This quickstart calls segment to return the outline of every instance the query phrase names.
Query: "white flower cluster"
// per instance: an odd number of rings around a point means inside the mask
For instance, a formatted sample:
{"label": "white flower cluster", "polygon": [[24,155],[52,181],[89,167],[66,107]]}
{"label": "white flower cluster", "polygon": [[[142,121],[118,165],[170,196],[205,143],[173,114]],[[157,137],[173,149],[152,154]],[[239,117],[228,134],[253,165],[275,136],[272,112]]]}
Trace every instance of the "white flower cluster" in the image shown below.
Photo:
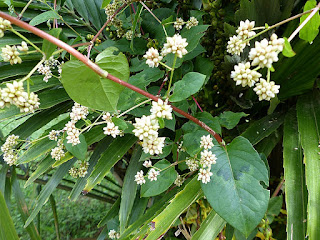
{"label": "white flower cluster", "polygon": [[193,27],[198,25],[199,24],[198,20],[194,17],[190,17],[190,18],[186,23],[186,27],[187,29],[191,29]]}
{"label": "white flower cluster", "polygon": [[194,158],[187,158],[186,161],[186,163],[188,167],[191,172],[196,171],[199,167],[198,161]]}
{"label": "white flower cluster", "polygon": [[144,167],[148,168],[152,167],[152,163],[151,160],[148,160],[144,161],[143,165]]}
{"label": "white flower cluster", "polygon": [[246,62],[248,63],[239,63],[239,64],[234,66],[234,71],[231,72],[231,77],[236,83],[236,85],[242,85],[242,87],[246,87],[247,86],[251,87],[255,85],[255,83],[259,81],[259,79],[262,75],[258,72],[250,69],[251,65],[250,62]]}
{"label": "white flower cluster", "polygon": [[201,138],[200,145],[201,149],[202,147],[207,150],[207,149],[211,149],[214,145],[213,143],[213,139],[209,136],[211,135],[206,135],[208,136],[202,136]]}
{"label": "white flower cluster", "polygon": [[159,54],[158,50],[152,47],[150,48],[149,48],[145,55],[143,57],[147,59],[146,62],[147,65],[152,68],[157,67],[159,66],[159,62],[164,58]]}
{"label": "white flower cluster", "polygon": [[80,177],[82,178],[86,176],[89,165],[90,164],[86,161],[77,161],[76,165],[77,165],[76,167],[72,167],[69,171],[69,173],[71,177],[76,178]]}
{"label": "white flower cluster", "polygon": [[110,239],[116,239],[120,238],[120,234],[118,233],[113,229],[109,231],[108,235]]}
{"label": "white flower cluster", "polygon": [[53,130],[51,131],[50,132],[48,136],[49,139],[54,141],[58,141],[58,138],[60,134],[60,131]]}
{"label": "white flower cluster", "polygon": [[174,28],[177,30],[181,30],[182,29],[184,24],[185,24],[184,20],[181,18],[177,18],[175,22],[174,23]]}
{"label": "white flower cluster", "polygon": [[16,46],[12,46],[6,45],[6,47],[1,48],[1,52],[2,50],[1,56],[5,62],[10,62],[11,65],[17,64],[21,64],[22,60],[19,56],[20,54]]}
{"label": "white flower cluster", "polygon": [[89,111],[87,107],[83,106],[82,106],[78,103],[75,102],[73,108],[72,106],[72,110],[70,114],[70,119],[75,122],[76,122],[82,119],[86,119],[86,118],[89,113]]}
{"label": "white flower cluster", "polygon": [[126,39],[130,41],[131,39],[132,41],[133,34],[132,30],[128,30],[124,35]]}
{"label": "white flower cluster", "polygon": [[52,149],[51,152],[51,156],[54,160],[58,161],[62,159],[65,155],[65,152],[63,150],[63,146],[62,144],[58,144],[58,146]]}
{"label": "white flower cluster", "polygon": [[146,181],[145,180],[143,171],[142,170],[136,173],[138,174],[135,175],[135,179],[134,181],[139,185],[145,184]]}
{"label": "white flower cluster", "polygon": [[38,109],[40,104],[39,100],[38,95],[32,92],[29,94],[26,92],[24,90],[22,81],[18,82],[16,81],[11,82],[13,83],[8,83],[6,84],[6,88],[0,89],[0,108],[9,107],[11,106],[9,105],[14,105],[18,107],[21,113],[22,112],[29,113],[29,112],[33,113],[36,109]]}
{"label": "white flower cluster", "polygon": [[255,88],[253,89],[259,97],[259,101],[265,100],[270,101],[272,97],[273,98],[279,93],[280,85],[275,85],[275,82],[272,81],[268,82],[265,79],[261,78],[259,83],[257,83]]}
{"label": "white flower cluster", "polygon": [[11,166],[14,165],[17,159],[17,155],[15,150],[14,149],[14,148],[18,143],[19,136],[17,136],[13,134],[13,135],[8,136],[5,142],[1,147],[1,151],[3,152],[3,159],[7,164]]}
{"label": "white flower cluster", "polygon": [[202,181],[202,183],[207,184],[209,181],[210,183],[210,177],[212,176],[211,169],[211,165],[216,164],[216,162],[217,158],[216,158],[215,154],[212,153],[212,151],[209,151],[214,145],[212,141],[213,139],[208,135],[206,136],[202,136],[201,139],[200,143],[200,147],[203,147],[204,149],[201,153],[200,163],[201,167],[199,170],[198,179],[200,181]]}
{"label": "white flower cluster", "polygon": [[52,68],[53,69],[57,68],[60,75],[62,70],[61,67],[62,63],[61,63],[57,60],[53,58],[53,56],[48,59],[49,60],[44,61],[44,63],[39,66],[37,70],[40,74],[45,75],[43,79],[44,82],[48,82],[49,79],[53,76],[52,72]]}
{"label": "white flower cluster", "polygon": [[185,177],[184,179],[181,175],[178,175],[174,183],[176,186],[180,187],[183,183],[185,181]]}
{"label": "white flower cluster", "polygon": [[115,125],[112,121],[112,115],[108,112],[103,114],[102,119],[107,122],[107,126],[103,128],[104,132],[104,134],[109,135],[110,135],[114,138],[116,138],[118,136],[124,136],[124,135],[123,131],[120,130],[118,126]]}
{"label": "white flower cluster", "polygon": [[10,29],[12,28],[11,23],[11,22],[7,20],[0,17],[0,37],[1,39],[4,35],[4,31],[8,30],[6,29]]}
{"label": "white flower cluster", "polygon": [[176,34],[172,37],[167,37],[167,42],[165,43],[161,54],[164,56],[171,53],[176,54],[177,54],[178,57],[181,58],[189,52],[185,49],[188,45],[187,39],[186,38],[182,38],[182,36],[178,34]]}
{"label": "white flower cluster", "polygon": [[27,43],[24,41],[22,41],[21,46],[17,46],[17,49],[22,52],[27,52],[29,49]]}
{"label": "white flower cluster", "polygon": [[244,21],[241,21],[239,27],[236,31],[237,35],[230,37],[228,43],[227,48],[227,52],[231,54],[233,54],[240,55],[243,51],[246,46],[246,45],[250,45],[249,41],[245,41],[248,39],[252,37],[257,34],[253,31],[255,24],[254,20],[251,22],[248,20]]}
{"label": "white flower cluster", "polygon": [[[160,175],[160,171],[156,170],[157,169],[152,168],[152,164],[150,160],[149,161],[145,161],[143,165],[148,168],[151,168],[150,171],[149,169],[147,176],[148,174],[148,179],[151,181],[157,181],[157,177]],[[134,180],[138,185],[142,185],[146,183],[146,182],[143,171],[141,170],[137,172],[135,176],[135,180]]]}
{"label": "white flower cluster", "polygon": [[164,146],[165,137],[158,137],[158,131],[160,127],[157,118],[161,118],[172,119],[172,109],[168,102],[160,99],[159,98],[158,102],[153,102],[151,110],[150,111],[152,115],[148,116],[143,115],[142,118],[136,118],[136,123],[133,124],[135,128],[132,132],[142,141],[142,145],[144,152],[153,155],[157,154],[161,154]]}

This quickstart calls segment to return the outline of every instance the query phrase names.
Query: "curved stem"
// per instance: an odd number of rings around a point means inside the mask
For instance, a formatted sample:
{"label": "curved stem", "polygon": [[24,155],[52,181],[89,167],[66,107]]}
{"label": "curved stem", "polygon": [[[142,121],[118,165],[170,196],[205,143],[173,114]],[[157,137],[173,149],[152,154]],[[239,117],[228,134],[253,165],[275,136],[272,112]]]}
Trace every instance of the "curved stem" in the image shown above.
{"label": "curved stem", "polygon": [[[158,101],[159,98],[131,84],[121,80],[118,78],[108,73],[90,60],[88,58],[66,43],[41,30],[26,23],[20,20],[5,13],[0,11],[0,17],[9,20],[11,23],[31,32],[36,35],[51,42],[59,47],[64,49],[94,71],[95,72],[102,77],[106,78],[121,85],[130,89],[155,101]],[[221,145],[225,147],[225,143],[219,134],[218,134],[203,122],[187,113],[176,107],[172,105],[172,109],[176,112],[182,115],[195,123],[211,134]]]}
{"label": "curved stem", "polygon": [[23,77],[21,81],[23,82],[24,81],[30,78],[33,74],[45,60],[45,58],[44,58],[29,72],[28,76],[27,74],[24,78]]}
{"label": "curved stem", "polygon": [[172,83],[173,77],[174,72],[177,58],[177,54],[175,54],[173,64],[171,69],[171,73],[170,77],[169,84],[167,92],[167,98],[169,98],[170,91]]}
{"label": "curved stem", "polygon": [[39,52],[43,54],[44,56],[44,52],[33,43],[27,38],[21,34],[17,31],[13,29],[11,29],[11,33],[12,32],[18,36],[22,39],[24,40],[37,50]]}

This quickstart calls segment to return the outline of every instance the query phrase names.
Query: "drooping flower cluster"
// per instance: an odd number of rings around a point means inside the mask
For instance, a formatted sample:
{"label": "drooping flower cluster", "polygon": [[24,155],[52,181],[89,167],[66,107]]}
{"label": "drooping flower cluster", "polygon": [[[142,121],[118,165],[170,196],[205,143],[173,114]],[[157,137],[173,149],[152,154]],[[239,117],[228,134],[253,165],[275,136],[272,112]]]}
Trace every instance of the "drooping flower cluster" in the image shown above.
{"label": "drooping flower cluster", "polygon": [[[284,39],[280,38],[275,34],[271,35],[270,40],[264,39],[261,41],[256,41],[254,47],[250,49],[248,58],[253,62],[240,63],[234,66],[234,71],[231,72],[231,77],[236,83],[236,85],[242,85],[242,87],[254,87],[254,90],[258,96],[260,101],[265,100],[269,101],[279,93],[280,86],[275,84],[273,81],[270,81],[270,75],[273,63],[278,61],[278,54],[283,51],[284,45]],[[257,35],[254,31],[254,22],[247,21],[241,21],[239,27],[236,32],[239,35],[231,37],[227,47],[227,51],[232,54],[236,54],[240,55],[247,43],[249,46],[249,41],[247,40]],[[267,80],[263,79],[258,70],[265,67],[268,68]],[[258,66],[254,69],[251,69],[251,66]]]}
{"label": "drooping flower cluster", "polygon": [[70,176],[74,178],[82,177],[80,178],[82,178],[86,176],[89,165],[90,164],[86,161],[77,161],[76,166],[72,167],[69,171]]}
{"label": "drooping flower cluster", "polygon": [[7,29],[11,29],[12,28],[11,23],[11,22],[7,20],[0,17],[0,37],[1,39],[4,35],[4,33]]}
{"label": "drooping flower cluster", "polygon": [[1,147],[1,151],[3,152],[3,159],[7,164],[11,166],[14,165],[17,159],[17,154],[14,148],[18,143],[19,136],[17,136],[13,134],[13,135],[8,136],[5,142]]}
{"label": "drooping flower cluster", "polygon": [[12,46],[6,45],[6,47],[1,48],[2,54],[1,52],[1,56],[5,62],[9,62],[12,65],[17,64],[21,64],[22,60],[19,56],[20,54],[16,46]]}
{"label": "drooping flower cluster", "polygon": [[0,108],[9,107],[13,105],[17,106],[20,110],[20,112],[31,113],[29,112],[33,113],[36,109],[38,109],[40,104],[39,100],[38,95],[32,92],[29,94],[26,92],[24,90],[22,81],[18,82],[16,81],[11,82],[13,83],[8,83],[6,84],[6,88],[0,89]]}
{"label": "drooping flower cluster", "polygon": [[124,135],[123,131],[119,129],[120,128],[113,123],[115,122],[112,122],[112,117],[110,113],[108,112],[103,114],[102,119],[107,122],[107,126],[103,128],[104,132],[104,134],[109,135],[110,135],[114,138],[116,138],[118,136],[124,136]]}
{"label": "drooping flower cluster", "polygon": [[110,239],[116,239],[120,238],[120,234],[118,233],[113,229],[109,231],[108,235]]}
{"label": "drooping flower cluster", "polygon": [[43,61],[45,62],[39,66],[37,70],[40,74],[45,75],[43,79],[44,82],[48,82],[49,79],[53,76],[52,71],[53,69],[57,68],[59,73],[60,74],[62,70],[61,67],[61,63],[57,60],[53,58],[53,56],[47,60]]}

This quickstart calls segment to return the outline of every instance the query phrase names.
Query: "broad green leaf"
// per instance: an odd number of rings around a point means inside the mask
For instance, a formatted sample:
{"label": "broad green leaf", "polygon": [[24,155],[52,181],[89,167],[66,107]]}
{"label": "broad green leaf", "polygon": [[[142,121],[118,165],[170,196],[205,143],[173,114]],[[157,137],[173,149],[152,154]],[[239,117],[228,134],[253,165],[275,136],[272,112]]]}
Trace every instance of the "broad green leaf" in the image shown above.
{"label": "broad green leaf", "polygon": [[200,25],[196,26],[191,28],[192,29],[188,29],[184,28],[181,32],[181,35],[182,37],[187,39],[188,45],[186,48],[188,52],[190,52],[196,48],[200,41],[200,40],[204,35],[206,30],[208,29],[209,25]]}
{"label": "broad green leaf", "polygon": [[195,233],[192,237],[191,240],[200,240],[211,239],[215,239],[217,236],[221,231],[226,224],[225,220],[220,217],[216,212],[212,210],[205,220],[202,222],[200,227]]}
{"label": "broad green leaf", "polygon": [[213,146],[213,151],[216,155],[217,159],[217,163],[211,167],[212,174],[210,183],[204,184],[202,182],[201,186],[208,201],[216,212],[231,225],[243,233],[248,236],[252,231],[260,222],[267,210],[269,199],[269,191],[263,188],[260,182],[264,182],[268,186],[268,172],[265,164],[248,140],[242,137],[237,137],[225,148],[218,146]]}
{"label": "broad green leaf", "polygon": [[142,150],[141,146],[136,146],[136,147],[133,152],[129,165],[126,171],[126,172],[122,189],[121,199],[121,203],[119,211],[120,229],[120,233],[121,233],[126,229],[128,221],[134,202],[137,189],[137,183],[134,181],[136,173],[140,170],[142,166],[142,162],[139,162],[140,157],[142,152]]}
{"label": "broad green leaf", "polygon": [[59,160],[54,162],[52,166],[54,168],[58,167],[59,166],[68,161],[74,157],[70,152],[67,152],[64,157],[63,157]]}
{"label": "broad green leaf", "polygon": [[41,191],[35,202],[35,205],[33,210],[26,222],[24,226],[25,227],[29,226],[29,225],[37,215],[43,206],[48,200],[53,191],[54,191],[60,182],[67,173],[72,166],[76,160],[76,158],[65,163],[59,167],[44,187]]}
{"label": "broad green leaf", "polygon": [[243,112],[239,112],[235,113],[230,111],[225,111],[219,115],[219,119],[221,126],[225,127],[230,130],[231,129],[235,127],[239,122],[242,117],[245,117],[249,115]]}
{"label": "broad green leaf", "polygon": [[257,144],[255,146],[255,150],[256,148],[257,152],[265,154],[265,156],[269,156],[270,155],[272,151],[276,146],[282,138],[282,136],[281,132],[278,131],[280,130],[276,130],[276,131],[267,137],[265,138]]}
{"label": "broad green leaf", "polygon": [[183,100],[198,92],[200,90],[204,83],[206,76],[200,73],[192,72],[188,72],[180,81],[176,82],[173,86],[174,90],[173,94],[169,98],[171,102],[178,102]]}
{"label": "broad green leaf", "polygon": [[93,172],[92,172],[87,181],[84,191],[89,192],[94,186],[102,181],[104,177],[111,169],[123,156],[132,146],[137,140],[135,136],[128,134],[123,137],[118,138],[114,140],[103,154],[94,168]]}
{"label": "broad green leaf", "polygon": [[31,26],[35,26],[45,22],[52,19],[58,19],[60,18],[58,14],[55,11],[51,10],[52,11],[47,11],[40,14],[33,18],[29,23]]}
{"label": "broad green leaf", "polygon": [[119,127],[120,130],[124,130],[128,128],[128,126],[126,122],[126,121],[123,120],[123,119],[116,117],[114,117],[113,116],[112,121],[115,125]]}
{"label": "broad green leaf", "polygon": [[296,53],[294,52],[290,43],[286,37],[284,37],[285,42],[284,44],[284,48],[282,52],[282,54],[286,57],[292,57],[296,55]]}
{"label": "broad green leaf", "polygon": [[[42,51],[45,53],[46,59],[49,59],[57,47],[56,45],[52,43],[47,40],[43,39]],[[54,28],[50,30],[49,33],[51,35],[54,37],[59,39],[60,33],[61,35],[62,28]]]}
{"label": "broad green leaf", "polygon": [[241,135],[249,140],[251,144],[255,145],[268,136],[282,125],[284,119],[283,115],[282,115],[278,113],[274,113],[276,114],[269,115],[261,119],[256,121],[248,127],[246,131],[241,134]]}
{"label": "broad green leaf", "polygon": [[305,183],[305,177],[302,151],[295,108],[294,110],[288,112],[285,118],[284,125],[283,148],[283,161],[285,184],[285,195],[287,215],[287,240],[295,240],[304,239],[306,232],[306,222],[303,220],[307,218],[306,210],[307,206],[307,191]]}
{"label": "broad green leaf", "polygon": [[[195,117],[207,125],[218,134],[221,134],[221,129],[220,122],[218,117],[213,117],[210,113],[206,112],[199,112],[194,115]],[[182,126],[182,131],[183,129],[184,133],[189,133],[194,132],[197,130],[203,130],[200,126],[191,121],[189,121]]]}
{"label": "broad green leaf", "polygon": [[78,159],[83,160],[86,158],[87,150],[88,147],[87,144],[86,140],[83,134],[80,134],[79,138],[80,142],[79,144],[72,146],[72,144],[71,143],[67,143],[67,139],[64,140],[64,143],[63,143],[66,148],[72,155]]}
{"label": "broad green leaf", "polygon": [[[309,235],[309,239],[317,239],[320,234],[320,230],[319,226],[320,222],[320,183],[318,180],[320,175],[319,146],[318,148],[319,143],[320,119],[320,95],[318,91],[313,92],[302,96],[298,99],[297,108],[298,128],[301,138],[301,144],[304,151],[305,174],[306,178],[306,183],[308,191],[307,221],[308,224],[307,229],[307,234]],[[300,177],[298,181],[302,181]]]}
{"label": "broad green leaf", "polygon": [[268,223],[271,224],[276,216],[278,216],[282,207],[283,201],[283,197],[281,196],[278,196],[270,198],[267,211],[266,214],[267,220],[268,218]]}
{"label": "broad green leaf", "polygon": [[201,150],[200,145],[201,137],[205,135],[205,136],[209,134],[207,131],[203,130],[196,130],[198,131],[188,133],[183,136],[183,145],[185,148],[187,153],[191,155],[189,156],[194,156],[198,154]]}
{"label": "broad green leaf", "polygon": [[[89,68],[79,61],[73,60],[66,63],[62,66],[61,81],[69,96],[75,101],[85,106],[100,110],[109,111],[116,111],[116,107],[118,102],[119,96],[123,89],[123,86],[99,76]],[[116,55],[113,54],[118,50],[112,46],[98,55],[95,62],[103,69],[124,81],[128,81],[129,77],[129,68],[127,60],[123,52]]]}
{"label": "broad green leaf", "polygon": [[155,196],[165,191],[166,190],[173,184],[177,177],[177,173],[174,168],[174,166],[169,166],[172,164],[166,160],[162,160],[157,162],[154,166],[156,169],[160,169],[160,174],[157,178],[157,181],[151,181],[148,179],[146,179],[146,183],[141,186],[141,197],[148,197]]}
{"label": "broad green leaf", "polygon": [[171,201],[169,205],[155,218],[152,221],[154,225],[155,229],[148,234],[146,240],[153,240],[158,238],[168,230],[172,224],[174,224],[181,214],[193,203],[200,197],[203,195],[200,186],[199,181],[194,177],[185,187],[183,190],[176,194],[176,195]]}
{"label": "broad green leaf", "polygon": [[[299,35],[300,38],[309,42],[311,42],[315,39],[319,32],[320,20],[319,12],[317,12],[308,22],[304,27],[300,30]],[[318,3],[317,2],[316,0],[308,0],[305,5],[303,10],[304,12],[312,9],[316,7]],[[300,17],[300,24],[304,23],[302,22],[311,14],[306,14]]]}
{"label": "broad green leaf", "polygon": [[[25,200],[25,197],[22,191],[21,190],[19,183],[16,176],[16,172],[14,169],[11,179],[12,185],[12,189],[14,194],[18,209],[22,220],[21,224],[22,224],[26,221],[29,216],[28,207]],[[33,221],[26,229],[31,239],[32,240],[39,240],[41,239],[34,223]]]}
{"label": "broad green leaf", "polygon": [[1,208],[0,215],[0,230],[1,228],[0,235],[0,239],[9,240],[19,240],[19,238],[16,231],[11,217],[4,198],[2,192],[0,192],[0,210]]}
{"label": "broad green leaf", "polygon": [[40,109],[47,109],[65,101],[70,100],[70,98],[66,92],[63,88],[59,88],[55,89],[51,89],[43,91],[42,92],[38,94],[38,96],[40,100]]}

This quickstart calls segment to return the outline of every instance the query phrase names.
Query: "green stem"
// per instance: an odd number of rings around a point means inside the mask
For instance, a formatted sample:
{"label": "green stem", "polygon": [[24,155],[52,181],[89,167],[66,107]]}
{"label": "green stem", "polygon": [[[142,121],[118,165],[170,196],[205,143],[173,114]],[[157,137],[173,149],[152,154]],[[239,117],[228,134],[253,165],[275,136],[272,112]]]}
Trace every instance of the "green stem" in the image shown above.
{"label": "green stem", "polygon": [[20,19],[21,19],[24,13],[29,6],[32,2],[34,0],[30,0],[25,6],[22,10],[18,17]]}
{"label": "green stem", "polygon": [[267,81],[269,84],[271,76],[271,71],[272,70],[268,69],[267,76]]}
{"label": "green stem", "polygon": [[44,56],[44,52],[34,44],[27,38],[21,34],[17,31],[13,29],[11,29],[11,33],[12,32],[18,36],[22,39],[24,40],[37,50],[39,52],[43,54]]}
{"label": "green stem", "polygon": [[21,81],[24,81],[30,78],[33,74],[45,60],[45,58],[43,58],[29,73],[29,74],[24,77]]}
{"label": "green stem", "polygon": [[162,62],[159,62],[159,63],[171,71],[173,70],[173,69]]}
{"label": "green stem", "polygon": [[175,54],[172,68],[170,78],[168,89],[166,96],[167,94],[167,98],[169,98],[170,91],[172,83],[173,76],[175,68],[177,58],[177,54]]}

